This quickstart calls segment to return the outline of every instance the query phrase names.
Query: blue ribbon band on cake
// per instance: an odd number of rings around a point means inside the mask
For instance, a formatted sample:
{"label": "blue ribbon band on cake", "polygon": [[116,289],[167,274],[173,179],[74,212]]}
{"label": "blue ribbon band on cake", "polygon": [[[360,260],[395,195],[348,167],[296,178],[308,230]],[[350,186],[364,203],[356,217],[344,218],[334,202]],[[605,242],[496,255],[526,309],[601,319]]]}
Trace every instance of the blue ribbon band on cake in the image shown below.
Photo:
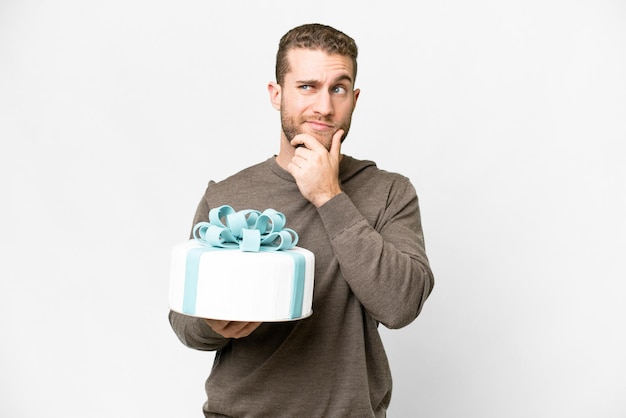
{"label": "blue ribbon band on cake", "polygon": [[202,254],[207,251],[238,250],[249,252],[270,251],[278,251],[293,258],[294,264],[294,280],[290,308],[289,319],[294,319],[301,316],[304,290],[306,261],[303,255],[296,252],[281,252],[296,247],[298,240],[298,234],[293,230],[285,227],[286,220],[283,214],[273,209],[267,209],[263,212],[250,209],[238,211],[227,205],[216,208],[211,209],[209,213],[209,222],[198,222],[193,229],[193,238],[203,247],[191,249],[188,253],[186,261],[185,282],[183,300],[183,312],[191,315],[195,314],[199,265]]}

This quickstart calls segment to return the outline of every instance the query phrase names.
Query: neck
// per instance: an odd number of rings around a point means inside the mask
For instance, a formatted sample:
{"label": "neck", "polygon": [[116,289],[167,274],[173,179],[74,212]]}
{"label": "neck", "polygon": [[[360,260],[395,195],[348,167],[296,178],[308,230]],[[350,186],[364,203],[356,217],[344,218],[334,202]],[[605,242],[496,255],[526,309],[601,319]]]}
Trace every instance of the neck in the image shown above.
{"label": "neck", "polygon": [[276,158],[276,161],[279,166],[285,170],[287,170],[287,166],[291,161],[294,155],[295,151],[295,146],[294,148],[281,132],[281,139],[279,153]]}

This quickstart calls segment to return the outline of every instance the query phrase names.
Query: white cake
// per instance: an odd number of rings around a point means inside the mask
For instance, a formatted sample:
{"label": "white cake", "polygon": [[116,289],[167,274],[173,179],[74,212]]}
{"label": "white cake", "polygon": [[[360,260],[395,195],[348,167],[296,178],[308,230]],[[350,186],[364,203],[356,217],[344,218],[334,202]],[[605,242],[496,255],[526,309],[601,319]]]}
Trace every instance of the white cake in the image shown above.
{"label": "white cake", "polygon": [[[312,314],[312,305],[314,278],[314,255],[311,251],[291,245],[286,249],[276,250],[266,249],[261,245],[257,251],[243,251],[237,246],[210,246],[201,238],[188,240],[173,247],[171,255],[171,263],[169,297],[169,305],[172,310],[188,315],[205,318],[239,321],[287,321],[305,318]],[[203,233],[210,224],[204,223]],[[213,219],[221,227],[225,227],[218,221]],[[194,237],[198,229],[199,224],[194,230]],[[228,206],[229,213],[235,213]]]}

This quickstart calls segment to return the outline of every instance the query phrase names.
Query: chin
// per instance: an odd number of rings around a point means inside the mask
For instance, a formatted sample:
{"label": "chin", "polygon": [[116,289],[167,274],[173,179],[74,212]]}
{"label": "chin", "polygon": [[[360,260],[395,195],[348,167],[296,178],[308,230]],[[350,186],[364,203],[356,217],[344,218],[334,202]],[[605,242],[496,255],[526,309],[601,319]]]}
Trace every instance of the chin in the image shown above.
{"label": "chin", "polygon": [[330,149],[332,141],[332,136],[328,137],[325,136],[321,137],[318,135],[314,135],[314,136],[326,149],[330,151]]}

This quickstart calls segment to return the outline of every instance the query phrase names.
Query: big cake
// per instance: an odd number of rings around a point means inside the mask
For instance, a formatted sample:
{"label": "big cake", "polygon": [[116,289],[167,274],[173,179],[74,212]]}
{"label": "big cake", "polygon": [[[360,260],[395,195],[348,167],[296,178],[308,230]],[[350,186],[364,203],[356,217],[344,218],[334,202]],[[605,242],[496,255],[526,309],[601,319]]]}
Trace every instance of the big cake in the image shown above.
{"label": "big cake", "polygon": [[195,225],[192,239],[174,246],[171,255],[169,305],[172,310],[187,315],[205,318],[238,321],[287,321],[305,318],[312,314],[312,304],[314,281],[314,254],[310,251],[297,246],[298,234],[285,226],[285,216],[271,208],[261,212],[249,209],[237,212],[227,204],[209,211],[209,222],[201,222]]}

